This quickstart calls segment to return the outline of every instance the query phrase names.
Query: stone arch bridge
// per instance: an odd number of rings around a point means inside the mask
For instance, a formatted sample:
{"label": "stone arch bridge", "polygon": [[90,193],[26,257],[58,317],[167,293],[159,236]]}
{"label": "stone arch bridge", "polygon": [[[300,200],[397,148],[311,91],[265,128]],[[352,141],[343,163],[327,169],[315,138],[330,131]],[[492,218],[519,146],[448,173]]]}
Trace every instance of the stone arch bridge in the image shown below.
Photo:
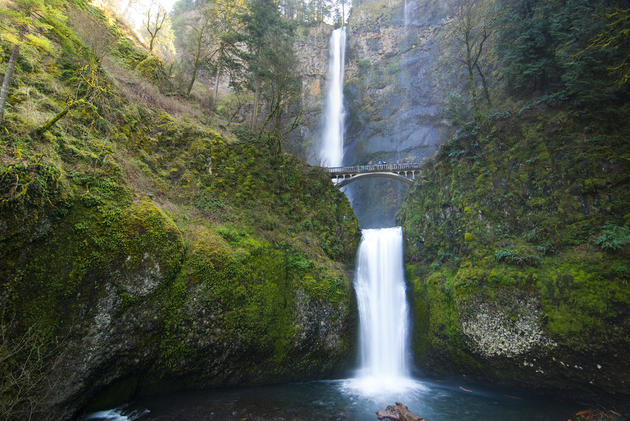
{"label": "stone arch bridge", "polygon": [[370,177],[382,177],[395,179],[408,184],[413,184],[420,171],[421,163],[392,163],[390,164],[360,165],[355,166],[333,167],[326,168],[336,186],[340,188],[359,179]]}

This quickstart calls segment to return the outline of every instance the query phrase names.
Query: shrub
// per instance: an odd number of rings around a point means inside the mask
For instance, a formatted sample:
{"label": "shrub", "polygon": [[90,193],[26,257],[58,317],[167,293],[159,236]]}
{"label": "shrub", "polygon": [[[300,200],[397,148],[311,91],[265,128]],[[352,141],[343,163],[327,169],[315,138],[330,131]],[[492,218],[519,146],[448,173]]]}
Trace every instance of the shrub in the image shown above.
{"label": "shrub", "polygon": [[495,251],[494,255],[497,262],[501,262],[512,265],[521,266],[538,266],[542,263],[540,257],[536,255],[529,255],[523,256],[518,253],[520,252],[510,249],[502,248]]}
{"label": "shrub", "polygon": [[597,245],[606,251],[616,251],[622,248],[626,245],[630,243],[630,227],[624,226],[619,226],[612,224],[605,224],[600,235],[595,241]]}
{"label": "shrub", "polygon": [[150,55],[139,63],[136,67],[136,69],[141,76],[147,80],[154,84],[158,84],[161,80],[165,78],[163,67],[161,60],[154,56]]}

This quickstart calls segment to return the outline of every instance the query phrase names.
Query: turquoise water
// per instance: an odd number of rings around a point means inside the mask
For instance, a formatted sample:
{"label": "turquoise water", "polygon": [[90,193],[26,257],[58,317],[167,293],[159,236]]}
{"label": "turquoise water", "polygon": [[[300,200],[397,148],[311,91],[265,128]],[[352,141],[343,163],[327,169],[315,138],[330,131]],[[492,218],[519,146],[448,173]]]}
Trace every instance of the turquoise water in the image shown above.
{"label": "turquoise water", "polygon": [[572,417],[579,408],[575,406],[551,400],[534,399],[480,388],[464,384],[415,381],[399,393],[373,392],[369,396],[355,388],[352,380],[319,381],[272,386],[180,393],[139,400],[124,408],[98,413],[86,418],[92,420],[191,421],[217,420],[280,421],[304,421],[309,420],[352,421],[376,420],[375,412],[397,401],[403,402],[412,411],[430,421],[466,421],[495,420],[518,421],[565,421]]}

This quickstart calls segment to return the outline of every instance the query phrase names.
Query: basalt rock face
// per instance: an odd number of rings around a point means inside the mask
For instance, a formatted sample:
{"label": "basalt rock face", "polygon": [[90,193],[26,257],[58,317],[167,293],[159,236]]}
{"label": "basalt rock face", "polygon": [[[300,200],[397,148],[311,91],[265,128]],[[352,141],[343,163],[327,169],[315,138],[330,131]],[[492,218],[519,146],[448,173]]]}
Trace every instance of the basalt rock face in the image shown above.
{"label": "basalt rock face", "polygon": [[[345,163],[356,164],[382,160],[392,162],[403,160],[420,161],[434,154],[438,146],[449,134],[449,126],[442,116],[446,85],[440,73],[440,64],[447,49],[442,47],[444,29],[450,10],[447,2],[405,1],[365,0],[353,5],[349,21],[346,65],[345,100],[348,113],[346,133]],[[407,188],[393,181],[379,180],[368,180],[349,185],[349,195],[362,226],[374,226],[391,225]],[[371,194],[376,188],[382,194]]]}

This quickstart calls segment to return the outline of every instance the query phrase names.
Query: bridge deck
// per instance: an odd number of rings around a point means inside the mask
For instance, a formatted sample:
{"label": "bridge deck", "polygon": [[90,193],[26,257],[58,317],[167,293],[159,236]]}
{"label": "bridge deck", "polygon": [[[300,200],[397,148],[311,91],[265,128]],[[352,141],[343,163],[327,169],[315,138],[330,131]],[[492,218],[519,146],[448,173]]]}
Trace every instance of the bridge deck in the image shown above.
{"label": "bridge deck", "polygon": [[327,170],[333,177],[337,174],[354,174],[376,172],[384,172],[391,171],[389,172],[408,171],[419,170],[421,165],[420,163],[390,163],[386,164],[346,166],[340,167],[328,167]]}

